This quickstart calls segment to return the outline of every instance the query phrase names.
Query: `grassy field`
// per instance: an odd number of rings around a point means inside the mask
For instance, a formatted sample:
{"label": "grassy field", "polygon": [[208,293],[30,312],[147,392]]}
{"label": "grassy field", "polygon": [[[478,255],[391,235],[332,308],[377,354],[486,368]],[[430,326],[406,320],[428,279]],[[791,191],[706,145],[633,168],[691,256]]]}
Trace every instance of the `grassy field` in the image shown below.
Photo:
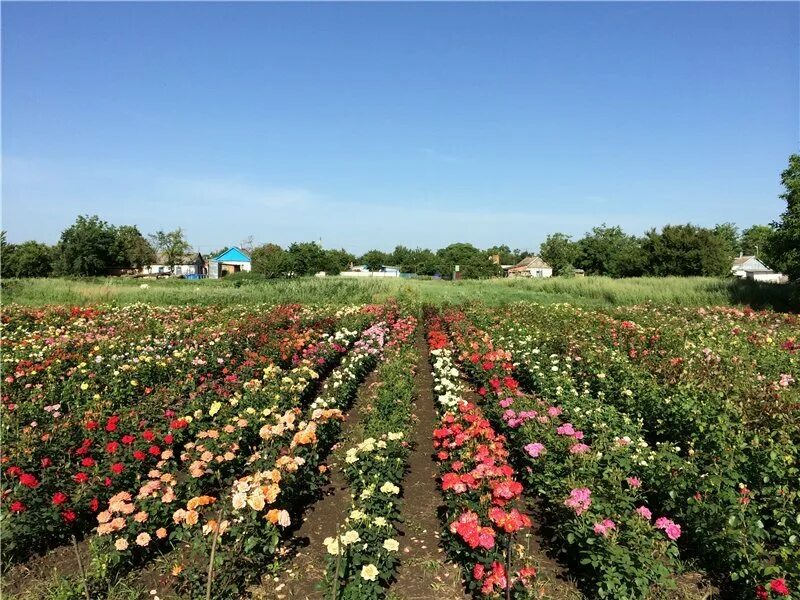
{"label": "grassy field", "polygon": [[627,305],[647,302],[688,306],[715,305],[741,305],[795,312],[800,310],[800,286],[761,284],[731,279],[703,278],[638,278],[615,280],[603,277],[572,278],[568,279],[459,281],[370,279],[360,280],[331,277],[268,281],[250,279],[189,281],[183,280],[133,280],[117,278],[7,280],[2,283],[2,301],[30,305],[64,304],[79,305],[96,303],[127,304],[142,302],[165,305],[223,305],[274,302],[330,303],[379,302],[394,297],[410,302],[437,304],[478,301],[491,305],[501,305],[518,301],[534,301],[542,303],[564,302],[597,307]]}

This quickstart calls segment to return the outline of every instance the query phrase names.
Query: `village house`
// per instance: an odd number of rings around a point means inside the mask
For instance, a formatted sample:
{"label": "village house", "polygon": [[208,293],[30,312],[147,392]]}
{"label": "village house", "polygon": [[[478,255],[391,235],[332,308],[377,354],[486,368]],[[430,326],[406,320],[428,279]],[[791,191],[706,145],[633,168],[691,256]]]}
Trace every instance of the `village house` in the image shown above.
{"label": "village house", "polygon": [[740,253],[739,257],[734,259],[731,269],[731,274],[737,277],[754,281],[759,281],[775,283],[784,283],[789,279],[781,273],[777,273],[768,267],[755,256],[745,256]]}
{"label": "village house", "polygon": [[175,265],[168,264],[168,258],[163,254],[158,254],[156,258],[156,263],[144,266],[141,270],[141,274],[145,275],[168,276],[172,275],[177,276],[204,276],[206,271],[206,261],[200,252],[189,254],[180,257]]}
{"label": "village house", "polygon": [[251,258],[246,252],[237,247],[233,247],[208,261],[208,278],[213,279],[218,279],[232,273],[251,271]]}
{"label": "village house", "polygon": [[537,256],[530,256],[523,259],[516,265],[507,269],[508,277],[543,278],[547,278],[552,277],[553,273],[552,267]]}

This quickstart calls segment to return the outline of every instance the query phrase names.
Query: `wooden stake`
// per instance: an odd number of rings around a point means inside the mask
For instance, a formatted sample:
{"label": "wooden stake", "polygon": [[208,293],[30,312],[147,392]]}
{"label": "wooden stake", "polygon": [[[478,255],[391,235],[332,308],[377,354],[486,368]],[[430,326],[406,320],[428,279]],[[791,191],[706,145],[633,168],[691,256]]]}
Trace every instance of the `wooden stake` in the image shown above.
{"label": "wooden stake", "polygon": [[77,542],[75,535],[73,534],[71,537],[74,550],[78,564],[80,573],[83,581],[84,587],[84,594],[87,600],[91,600],[89,592],[89,588],[85,570],[83,566],[82,560],[78,549]]}
{"label": "wooden stake", "polygon": [[222,509],[219,509],[217,516],[217,524],[212,543],[212,547],[211,551],[207,579],[208,577],[205,600],[211,600],[211,595],[213,579],[214,562],[217,544],[221,527]]}

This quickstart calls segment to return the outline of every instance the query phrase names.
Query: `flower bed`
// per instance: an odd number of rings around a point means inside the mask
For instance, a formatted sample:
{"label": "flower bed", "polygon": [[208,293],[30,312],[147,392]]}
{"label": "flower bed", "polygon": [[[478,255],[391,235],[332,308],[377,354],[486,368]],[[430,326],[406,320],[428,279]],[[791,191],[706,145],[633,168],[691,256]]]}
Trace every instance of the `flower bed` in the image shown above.
{"label": "flower bed", "polygon": [[487,334],[471,325],[461,313],[452,311],[447,316],[463,366],[481,387],[479,391],[488,415],[509,438],[515,462],[528,489],[535,492],[543,504],[548,524],[554,531],[561,548],[586,587],[600,597],[648,597],[656,590],[670,590],[676,586],[676,575],[682,571],[676,541],[681,535],[680,526],[664,514],[655,519],[645,501],[637,474],[641,464],[654,460],[653,452],[642,439],[636,424],[617,413],[615,409],[584,394],[569,395],[548,401],[523,394],[516,379],[511,354],[494,346]]}
{"label": "flower bed", "polygon": [[352,503],[338,535],[324,540],[329,556],[326,583],[327,593],[336,598],[366,599],[383,597],[394,575],[398,559],[399,544],[397,530],[401,506],[401,485],[407,466],[408,442],[413,404],[415,370],[418,356],[413,349],[396,346],[398,350],[392,353],[376,372],[379,385],[361,422],[365,437],[346,451],[344,472],[352,495]]}
{"label": "flower bed", "polygon": [[529,517],[520,510],[519,502],[523,489],[508,461],[508,454],[503,436],[498,435],[479,407],[463,399],[465,391],[460,382],[460,374],[452,359],[449,338],[437,317],[428,319],[428,341],[432,357],[434,386],[439,395],[439,408],[442,415],[438,428],[434,430],[434,445],[440,465],[442,494],[446,504],[444,541],[449,555],[465,568],[467,588],[472,592],[487,596],[510,593],[514,597],[527,595],[537,570],[525,564],[524,557],[512,557],[513,540],[518,533],[532,524]]}

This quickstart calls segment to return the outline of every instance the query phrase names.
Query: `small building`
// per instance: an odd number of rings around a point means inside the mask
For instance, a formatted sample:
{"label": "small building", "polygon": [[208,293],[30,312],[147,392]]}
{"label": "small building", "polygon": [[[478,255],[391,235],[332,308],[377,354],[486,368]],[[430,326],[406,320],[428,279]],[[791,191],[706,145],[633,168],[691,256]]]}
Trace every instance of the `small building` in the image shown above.
{"label": "small building", "polygon": [[251,271],[251,258],[246,252],[237,247],[232,247],[221,254],[209,260],[208,265],[208,278],[213,279],[218,279],[232,273]]}
{"label": "small building", "polygon": [[523,259],[516,265],[508,269],[508,277],[538,278],[547,278],[552,277],[553,271],[552,267],[537,256],[530,256]]}
{"label": "small building", "polygon": [[762,262],[755,256],[745,256],[741,254],[738,258],[735,258],[731,269],[731,274],[742,279],[776,283],[783,283],[789,280],[787,277],[781,273],[776,272],[771,269]]}
{"label": "small building", "polygon": [[204,276],[206,272],[206,262],[202,254],[198,253],[185,255],[179,258],[175,265],[168,265],[168,258],[162,254],[157,255],[156,259],[156,263],[143,267],[141,271],[142,275],[167,276],[187,276],[189,275]]}
{"label": "small building", "polygon": [[390,266],[382,266],[380,270],[376,271],[370,271],[367,265],[351,265],[349,269],[340,273],[341,276],[348,277],[400,277],[400,270],[398,267]]}

